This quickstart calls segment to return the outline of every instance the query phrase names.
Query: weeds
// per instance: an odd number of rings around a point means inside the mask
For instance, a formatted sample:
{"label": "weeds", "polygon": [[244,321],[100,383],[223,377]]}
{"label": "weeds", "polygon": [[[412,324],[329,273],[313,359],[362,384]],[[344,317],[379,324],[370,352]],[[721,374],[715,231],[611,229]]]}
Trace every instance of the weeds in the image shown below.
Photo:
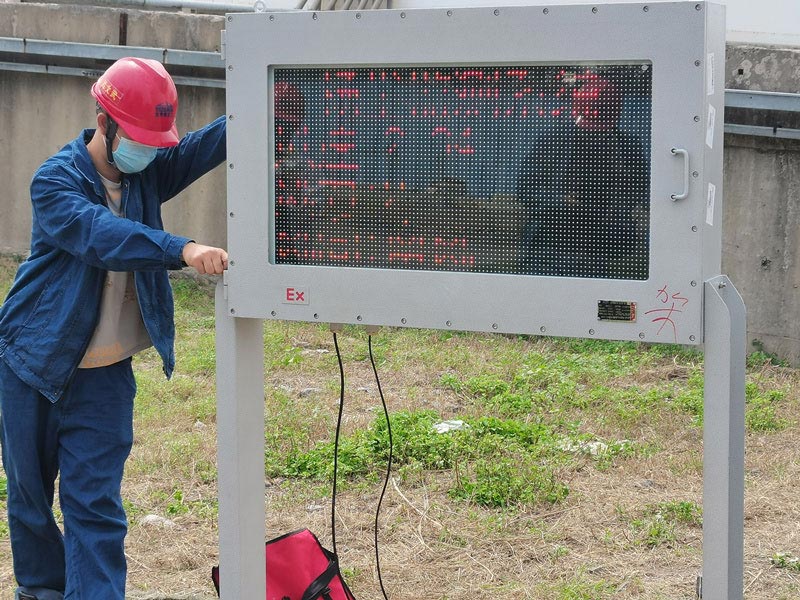
{"label": "weeds", "polygon": [[[693,501],[702,477],[703,353],[680,346],[432,331],[383,329],[373,337],[373,348],[391,412],[396,466],[381,517],[380,536],[390,597],[462,598],[475,597],[586,600],[683,597],[692,594],[685,573],[699,567],[701,507]],[[170,383],[164,380],[158,356],[150,349],[136,357],[135,441],[122,491],[131,527],[126,550],[130,557],[130,589],[155,593],[154,573],[165,595],[185,593],[187,586],[203,590],[198,597],[212,597],[207,571],[217,558],[217,507],[215,363],[213,298],[192,280],[174,280],[178,366]],[[264,328],[265,370],[265,464],[268,531],[280,533],[306,525],[325,535],[333,460],[333,436],[339,379],[329,331],[322,325],[267,321]],[[347,403],[340,455],[342,564],[357,596],[369,597],[374,587],[371,540],[373,512],[388,453],[386,422],[379,413],[363,328],[345,327],[340,342],[348,378]],[[755,510],[746,524],[749,539],[760,547],[791,547],[791,527],[782,532],[772,521],[797,522],[792,482],[798,475],[793,450],[796,446],[797,374],[761,348],[748,358],[746,401],[749,461],[758,477],[747,478],[749,497],[769,499],[769,510]],[[796,598],[797,559],[790,553],[775,553],[772,564],[747,592],[754,598]],[[0,593],[13,588],[7,523],[0,518]],[[174,520],[177,527],[154,532],[139,523],[150,513]],[[8,289],[16,264],[0,262],[0,293]],[[433,426],[447,420],[464,422],[464,427],[438,434]],[[0,474],[0,511],[6,509],[5,479]]]}
{"label": "weeds", "polygon": [[773,353],[766,351],[764,343],[760,340],[754,338],[751,343],[755,351],[750,354],[747,358],[747,366],[753,368],[763,367],[765,365],[787,367],[788,363]]}
{"label": "weeds", "polygon": [[[558,447],[556,434],[544,425],[487,417],[468,420],[466,429],[442,434],[435,433],[434,425],[440,418],[434,411],[399,411],[391,416],[394,445],[394,464],[399,469],[408,468],[414,471],[455,469],[454,481],[449,491],[452,498],[472,501],[481,506],[502,507],[536,503],[541,501],[556,502],[566,497],[569,488],[558,479],[555,469],[564,462],[564,452]],[[369,428],[341,438],[338,461],[339,474],[352,480],[380,472],[388,457],[388,438],[385,420],[377,417]],[[268,475],[328,480],[332,477],[333,459],[333,443],[325,440],[309,450],[279,454],[267,451]]]}
{"label": "weeds", "polygon": [[650,507],[649,510],[651,514],[661,515],[666,519],[672,522],[697,527],[702,527],[702,508],[693,502],[687,501],[666,501]]}
{"label": "weeds", "polygon": [[800,560],[791,553],[777,552],[771,557],[770,561],[772,565],[779,569],[785,569],[791,571],[800,573]]}
{"label": "weeds", "polygon": [[781,390],[762,390],[760,385],[754,381],[746,382],[745,392],[747,408],[746,415],[746,423],[748,430],[761,432],[776,431],[782,430],[789,425],[788,419],[779,417],[777,413],[778,406],[785,398],[785,392]]}
{"label": "weeds", "polygon": [[702,527],[702,510],[695,502],[681,501],[669,501],[647,506],[640,516],[630,521],[635,543],[651,548],[656,548],[662,546],[672,547],[678,540],[678,531],[681,526],[696,527]]}
{"label": "weeds", "polygon": [[612,583],[603,580],[595,581],[588,580],[586,576],[581,573],[555,585],[546,585],[542,587],[546,597],[556,600],[603,600],[614,597],[616,591],[618,586]]}

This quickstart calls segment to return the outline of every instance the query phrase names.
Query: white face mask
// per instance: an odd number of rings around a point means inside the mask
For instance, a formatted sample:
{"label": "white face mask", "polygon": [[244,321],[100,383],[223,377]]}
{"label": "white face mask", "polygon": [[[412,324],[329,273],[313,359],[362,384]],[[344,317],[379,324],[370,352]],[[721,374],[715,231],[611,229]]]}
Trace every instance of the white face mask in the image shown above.
{"label": "white face mask", "polygon": [[122,173],[128,174],[141,172],[155,159],[158,149],[157,147],[149,146],[116,135],[119,142],[117,149],[112,151],[112,155],[116,166]]}

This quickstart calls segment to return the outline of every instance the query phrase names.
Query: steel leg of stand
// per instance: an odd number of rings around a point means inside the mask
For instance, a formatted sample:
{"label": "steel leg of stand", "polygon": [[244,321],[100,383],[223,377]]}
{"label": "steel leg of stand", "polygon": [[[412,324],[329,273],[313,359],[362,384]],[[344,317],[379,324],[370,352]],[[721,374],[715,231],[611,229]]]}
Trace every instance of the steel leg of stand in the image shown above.
{"label": "steel leg of stand", "polygon": [[220,590],[222,600],[234,600],[266,598],[265,564],[264,451],[264,375],[263,320],[231,317],[221,281],[216,292],[217,415],[219,510]]}
{"label": "steel leg of stand", "polygon": [[704,402],[703,555],[702,600],[743,600],[744,455],[744,431],[746,328],[745,307],[740,295],[727,277],[719,276],[705,282],[704,321],[705,368]]}

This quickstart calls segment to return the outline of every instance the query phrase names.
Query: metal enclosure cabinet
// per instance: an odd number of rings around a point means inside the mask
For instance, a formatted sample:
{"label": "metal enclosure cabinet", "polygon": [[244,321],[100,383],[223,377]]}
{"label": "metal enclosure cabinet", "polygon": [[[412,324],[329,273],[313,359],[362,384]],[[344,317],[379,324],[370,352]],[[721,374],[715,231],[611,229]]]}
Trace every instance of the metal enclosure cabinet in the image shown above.
{"label": "metal enclosure cabinet", "polygon": [[228,122],[228,237],[230,266],[216,292],[221,594],[224,600],[264,597],[264,520],[263,319],[273,319],[523,333],[705,345],[703,574],[697,592],[708,600],[740,600],[743,596],[744,400],[745,313],[739,294],[720,272],[724,76],[724,7],[706,2],[657,2],[560,6],[239,14],[227,16],[225,38]]}
{"label": "metal enclosure cabinet", "polygon": [[[704,2],[650,3],[427,10],[336,11],[230,15],[226,27],[228,131],[228,241],[232,261],[226,280],[230,310],[245,317],[574,336],[698,344],[702,342],[702,283],[720,270],[721,239],[723,84],[715,72],[724,67],[724,8]],[[609,145],[587,150],[573,139],[582,94],[590,96],[592,79],[612,81],[622,98],[615,101],[623,136],[636,139],[640,151],[618,151],[617,169],[604,172],[596,166]],[[601,216],[616,210],[626,166],[638,173],[635,216]],[[287,87],[300,91],[300,132],[294,142],[282,139]],[[287,195],[281,150],[292,142],[303,171],[288,183],[305,186],[302,192]],[[300,254],[280,240],[312,237]],[[595,227],[574,225],[586,214]],[[295,219],[287,231],[280,215]],[[355,139],[333,137],[350,129]],[[557,240],[541,252],[542,239]],[[536,233],[548,221],[551,234]],[[567,205],[590,205],[587,213]],[[358,243],[372,234],[373,246]],[[407,213],[385,208],[393,202]],[[349,216],[356,226],[341,224]]]}

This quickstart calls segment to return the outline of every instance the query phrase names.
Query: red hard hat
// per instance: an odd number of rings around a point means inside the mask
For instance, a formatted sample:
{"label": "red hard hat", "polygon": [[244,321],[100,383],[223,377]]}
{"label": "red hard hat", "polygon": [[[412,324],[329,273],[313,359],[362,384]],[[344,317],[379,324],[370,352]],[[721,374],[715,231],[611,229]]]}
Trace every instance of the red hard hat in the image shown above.
{"label": "red hard hat", "polygon": [[275,95],[275,117],[281,119],[292,122],[298,123],[303,120],[305,112],[305,101],[303,96],[299,89],[293,84],[286,82],[277,82],[274,89]]}
{"label": "red hard hat", "polygon": [[619,88],[607,79],[596,74],[581,75],[582,85],[573,91],[572,116],[576,118],[576,124],[579,128],[594,131],[607,131],[614,128],[622,113],[623,103],[622,93]]}
{"label": "red hard hat", "polygon": [[175,120],[178,106],[177,91],[172,79],[161,63],[155,60],[128,57],[120,59],[110,66],[92,87],[91,92],[99,104],[118,125],[135,141],[146,145],[160,147],[176,146],[179,141]]}

